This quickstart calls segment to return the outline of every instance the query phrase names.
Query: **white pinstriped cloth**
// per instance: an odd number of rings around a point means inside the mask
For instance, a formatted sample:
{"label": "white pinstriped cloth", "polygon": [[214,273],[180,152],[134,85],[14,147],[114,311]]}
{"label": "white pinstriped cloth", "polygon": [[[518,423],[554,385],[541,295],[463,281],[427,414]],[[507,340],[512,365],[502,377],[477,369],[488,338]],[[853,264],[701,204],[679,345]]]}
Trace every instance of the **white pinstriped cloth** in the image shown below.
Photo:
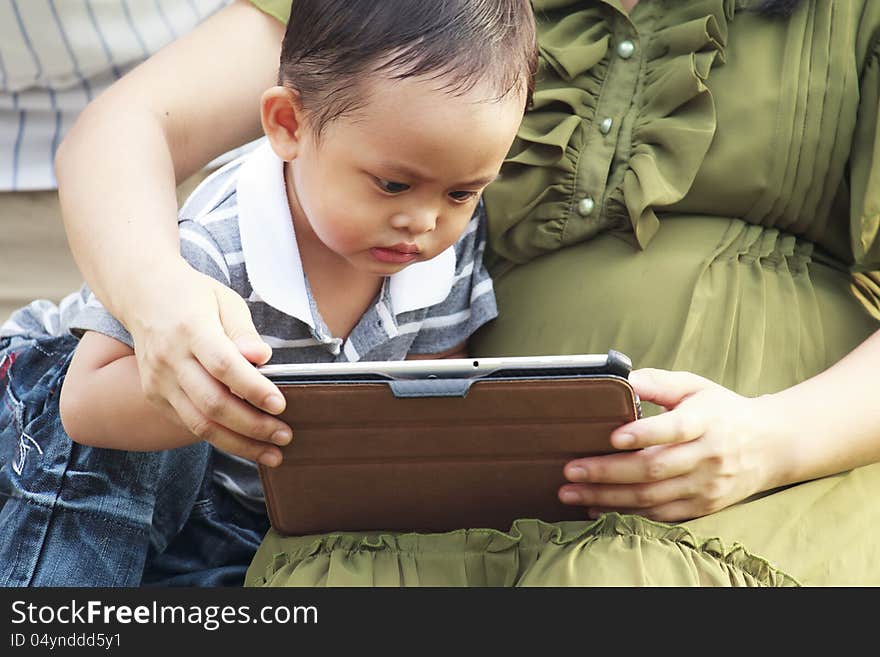
{"label": "white pinstriped cloth", "polygon": [[0,0],[0,191],[53,189],[57,187],[53,169],[54,154],[60,142],[86,104],[126,72],[224,6],[232,0]]}

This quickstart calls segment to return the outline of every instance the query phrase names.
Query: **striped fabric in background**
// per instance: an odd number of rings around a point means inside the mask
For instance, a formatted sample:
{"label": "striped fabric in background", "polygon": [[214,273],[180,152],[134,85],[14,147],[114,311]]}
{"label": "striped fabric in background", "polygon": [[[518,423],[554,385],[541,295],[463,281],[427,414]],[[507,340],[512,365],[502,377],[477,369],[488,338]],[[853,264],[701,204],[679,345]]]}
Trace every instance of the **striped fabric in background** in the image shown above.
{"label": "striped fabric in background", "polygon": [[56,183],[53,168],[54,155],[59,143],[85,105],[113,82],[167,44],[232,1],[228,0],[0,0],[0,191],[55,189]]}

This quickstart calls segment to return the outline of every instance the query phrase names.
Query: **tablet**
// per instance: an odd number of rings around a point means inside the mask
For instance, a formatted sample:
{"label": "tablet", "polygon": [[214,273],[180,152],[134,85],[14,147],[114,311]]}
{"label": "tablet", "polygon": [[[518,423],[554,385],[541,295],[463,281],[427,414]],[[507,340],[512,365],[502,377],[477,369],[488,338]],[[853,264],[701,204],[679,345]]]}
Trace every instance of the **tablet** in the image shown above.
{"label": "tablet", "polygon": [[337,531],[446,531],[467,527],[509,528],[515,518],[533,517],[551,522],[585,518],[584,508],[564,505],[557,498],[564,464],[577,457],[614,452],[608,437],[613,429],[640,416],[639,401],[628,381],[631,363],[625,354],[612,350],[604,354],[375,362],[268,365],[259,370],[276,383],[288,401],[281,418],[293,427],[294,440],[282,449],[283,463],[274,469],[259,465],[270,521],[279,534],[298,535]]}

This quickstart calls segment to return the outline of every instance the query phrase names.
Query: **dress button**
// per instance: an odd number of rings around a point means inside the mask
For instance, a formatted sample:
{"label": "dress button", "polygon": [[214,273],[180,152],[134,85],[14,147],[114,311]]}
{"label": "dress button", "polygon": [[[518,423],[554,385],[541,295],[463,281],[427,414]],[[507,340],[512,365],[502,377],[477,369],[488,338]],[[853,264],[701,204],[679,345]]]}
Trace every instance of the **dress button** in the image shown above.
{"label": "dress button", "polygon": [[613,124],[613,120],[609,117],[602,120],[599,125],[599,129],[602,135],[607,135],[610,131]]}
{"label": "dress button", "polygon": [[635,45],[632,41],[627,39],[619,43],[617,47],[617,54],[623,59],[628,59],[634,54],[635,50]]}
{"label": "dress button", "polygon": [[578,202],[577,209],[578,213],[583,217],[587,217],[593,212],[595,205],[594,201],[589,197],[585,197]]}

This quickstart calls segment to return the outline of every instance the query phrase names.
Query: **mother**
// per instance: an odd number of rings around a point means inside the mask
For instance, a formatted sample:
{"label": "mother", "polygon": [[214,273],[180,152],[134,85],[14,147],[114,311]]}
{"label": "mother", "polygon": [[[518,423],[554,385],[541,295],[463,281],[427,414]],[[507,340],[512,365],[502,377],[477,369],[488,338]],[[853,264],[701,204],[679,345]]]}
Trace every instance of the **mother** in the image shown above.
{"label": "mother", "polygon": [[[880,409],[877,399],[880,344],[880,4],[867,0],[770,2],[630,0],[534,0],[542,55],[538,89],[502,176],[486,193],[501,317],[475,338],[471,351],[484,355],[624,351],[642,368],[631,377],[642,398],[669,410],[615,431],[614,445],[646,449],[568,463],[560,497],[598,520],[553,525],[522,519],[508,533],[474,529],[442,535],[341,535],[285,539],[269,533],[247,575],[250,584],[377,583],[486,584],[880,583],[880,504]],[[240,0],[116,84],[87,110],[58,152],[57,171],[66,226],[83,276],[134,335],[145,388],[214,444],[253,458],[275,449],[265,442],[278,423],[254,417],[232,391],[270,412],[278,412],[274,389],[247,364],[269,357],[240,301],[184,266],[176,255],[174,185],[219,153],[258,135],[258,93],[272,81],[289,0]]]}

